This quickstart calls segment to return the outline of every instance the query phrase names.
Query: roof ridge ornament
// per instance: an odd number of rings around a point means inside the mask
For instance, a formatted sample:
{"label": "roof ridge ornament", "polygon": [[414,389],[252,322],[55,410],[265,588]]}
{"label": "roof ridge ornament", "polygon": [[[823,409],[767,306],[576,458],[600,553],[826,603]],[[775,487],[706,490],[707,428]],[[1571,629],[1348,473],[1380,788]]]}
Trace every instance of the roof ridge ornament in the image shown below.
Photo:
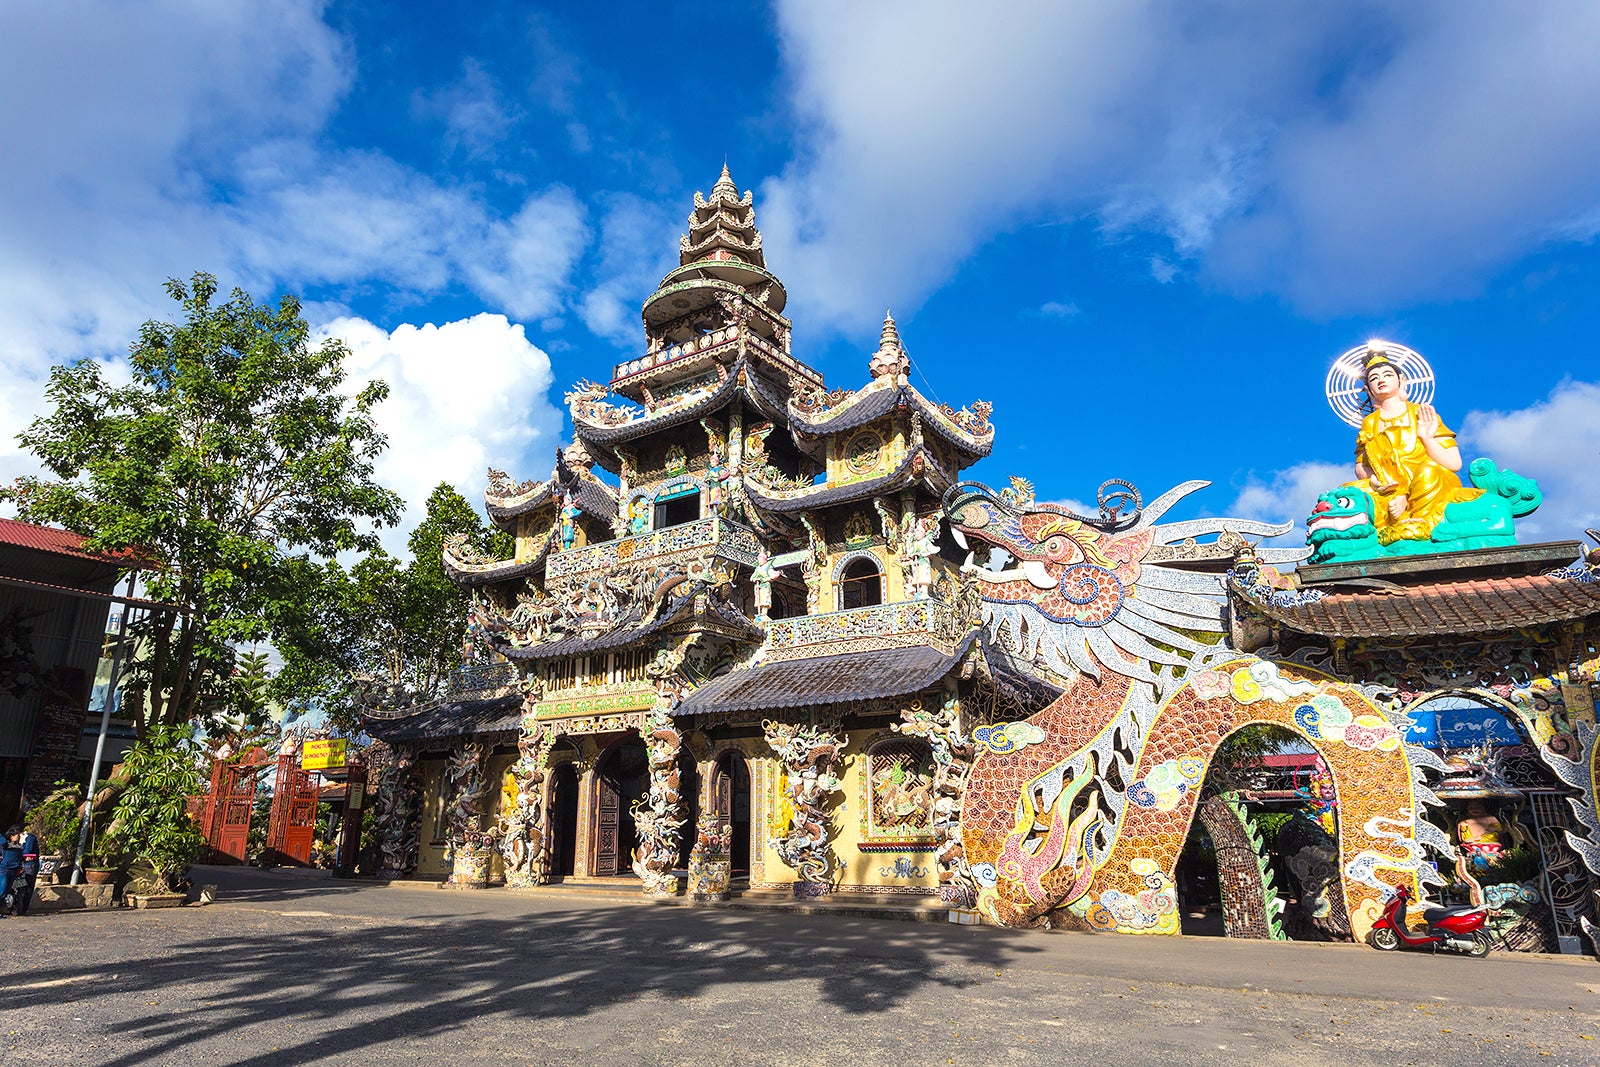
{"label": "roof ridge ornament", "polygon": [[886,315],[881,332],[879,345],[869,364],[870,375],[875,379],[887,377],[904,380],[909,372],[909,358],[899,335],[898,329],[891,311],[886,310]]}

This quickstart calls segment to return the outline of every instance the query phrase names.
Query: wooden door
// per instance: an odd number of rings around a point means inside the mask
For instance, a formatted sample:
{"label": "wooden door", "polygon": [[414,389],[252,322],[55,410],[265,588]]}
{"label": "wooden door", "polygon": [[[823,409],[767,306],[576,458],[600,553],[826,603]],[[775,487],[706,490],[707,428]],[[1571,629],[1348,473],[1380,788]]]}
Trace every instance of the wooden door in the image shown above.
{"label": "wooden door", "polygon": [[616,783],[605,774],[598,778],[595,861],[593,873],[598,876],[613,876],[619,874],[619,842],[621,811],[621,795]]}
{"label": "wooden door", "polygon": [[228,765],[216,779],[217,794],[212,801],[218,809],[215,819],[212,844],[218,854],[240,862],[245,860],[257,778],[256,769]]}

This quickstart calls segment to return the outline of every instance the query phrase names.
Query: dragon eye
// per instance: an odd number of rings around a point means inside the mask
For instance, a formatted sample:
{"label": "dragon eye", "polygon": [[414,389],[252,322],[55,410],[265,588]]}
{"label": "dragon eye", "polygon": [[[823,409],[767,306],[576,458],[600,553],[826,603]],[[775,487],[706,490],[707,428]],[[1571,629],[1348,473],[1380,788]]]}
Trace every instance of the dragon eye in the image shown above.
{"label": "dragon eye", "polygon": [[1341,496],[1337,498],[1338,505],[1342,508],[1348,508],[1352,506],[1352,501],[1349,497]]}

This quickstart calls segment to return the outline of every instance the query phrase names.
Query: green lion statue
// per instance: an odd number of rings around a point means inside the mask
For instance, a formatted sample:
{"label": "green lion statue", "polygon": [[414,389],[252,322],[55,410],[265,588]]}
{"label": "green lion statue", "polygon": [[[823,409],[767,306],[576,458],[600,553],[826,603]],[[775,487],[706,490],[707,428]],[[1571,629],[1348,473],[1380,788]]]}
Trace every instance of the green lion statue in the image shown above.
{"label": "green lion statue", "polygon": [[1542,494],[1534,480],[1501,469],[1486,457],[1472,461],[1467,471],[1472,484],[1483,491],[1480,495],[1445,505],[1442,516],[1427,539],[1399,539],[1383,544],[1374,521],[1374,499],[1360,484],[1346,485],[1322,494],[1307,521],[1310,563],[1317,564],[1407,556],[1483,548],[1512,546],[1516,543],[1514,520],[1534,511],[1542,501]]}

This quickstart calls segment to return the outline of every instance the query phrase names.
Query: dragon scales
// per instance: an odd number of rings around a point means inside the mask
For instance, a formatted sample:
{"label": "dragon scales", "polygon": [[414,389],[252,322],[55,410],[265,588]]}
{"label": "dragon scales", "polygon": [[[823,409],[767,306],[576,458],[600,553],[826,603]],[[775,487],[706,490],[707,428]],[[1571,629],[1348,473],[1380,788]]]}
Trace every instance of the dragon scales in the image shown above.
{"label": "dragon scales", "polygon": [[[1003,549],[1015,564],[1005,570],[977,568],[970,554],[963,571],[977,583],[986,630],[1015,667],[1067,682],[1063,695],[1023,721],[979,726],[971,734],[975,755],[960,816],[962,849],[981,911],[1004,926],[1053,925],[1137,933],[1179,932],[1174,873],[1212,757],[1227,736],[1252,723],[1272,724],[1298,732],[1324,757],[1339,793],[1343,889],[1355,936],[1364,937],[1395,884],[1406,884],[1419,899],[1421,882],[1438,880],[1420,845],[1450,848],[1412,815],[1426,796],[1398,731],[1360,691],[1303,665],[1244,655],[1227,646],[1222,576],[1175,565],[1199,552],[1222,558],[1247,535],[1275,535],[1287,528],[1217,517],[1159,525],[1162,514],[1206,482],[1181,484],[1145,508],[1126,484],[1103,498],[1100,517],[1086,517],[1012,489],[998,493],[970,481],[947,492],[944,511],[959,544]],[[1259,559],[1291,558],[1285,550],[1264,550]],[[1195,544],[1195,540],[1220,534],[1220,545]]]}

